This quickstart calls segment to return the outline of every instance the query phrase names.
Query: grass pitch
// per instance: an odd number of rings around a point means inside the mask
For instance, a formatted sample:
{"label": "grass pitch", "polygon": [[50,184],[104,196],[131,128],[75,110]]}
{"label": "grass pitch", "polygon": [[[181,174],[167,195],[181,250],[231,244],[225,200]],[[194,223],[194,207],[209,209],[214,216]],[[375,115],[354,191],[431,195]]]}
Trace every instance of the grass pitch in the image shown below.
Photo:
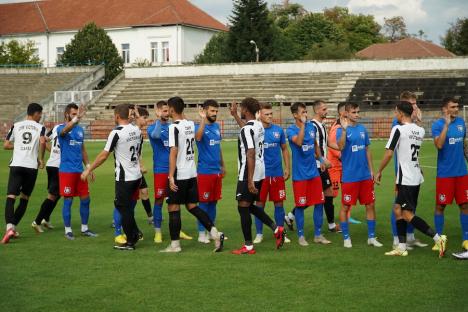
{"label": "grass pitch", "polygon": [[[223,253],[212,254],[213,245],[202,245],[195,241],[182,241],[183,252],[179,254],[162,254],[157,252],[169,243],[167,221],[163,223],[164,244],[160,245],[153,244],[153,228],[146,224],[146,217],[140,202],[136,210],[137,221],[145,236],[134,253],[113,250],[113,231],[110,227],[114,197],[113,162],[110,158],[105,165],[96,171],[97,181],[90,185],[91,203],[90,228],[100,234],[98,238],[77,237],[76,241],[68,241],[63,236],[60,201],[50,220],[57,228],[37,236],[30,225],[46,195],[46,172],[41,170],[26,214],[18,228],[22,238],[0,246],[0,311],[241,311],[439,311],[467,311],[467,262],[453,260],[449,253],[460,250],[461,243],[458,207],[454,206],[447,207],[445,231],[449,238],[447,257],[441,260],[429,247],[413,250],[407,258],[385,257],[384,252],[391,249],[392,240],[389,219],[394,193],[393,165],[389,165],[384,174],[382,186],[376,186],[377,234],[384,248],[371,248],[366,245],[367,225],[349,225],[354,247],[349,250],[342,247],[342,234],[324,233],[333,243],[327,246],[312,244],[313,228],[312,209],[306,210],[306,235],[311,245],[305,248],[298,245],[296,233],[289,233],[292,242],[279,251],[274,249],[274,242],[266,227],[264,242],[256,247],[258,254],[251,256],[234,256],[229,251],[242,245],[242,237],[236,203],[234,199],[237,162],[236,142],[223,142],[223,150],[228,172],[224,181],[223,198],[218,205],[217,226],[229,237]],[[418,212],[429,224],[433,224],[435,181],[436,151],[431,141],[426,141],[420,154],[426,180],[421,190]],[[0,189],[6,191],[10,153],[3,150],[0,154]],[[195,219],[184,210],[182,218],[183,230],[197,238]],[[375,169],[379,164],[384,148],[384,141],[373,141],[372,146]],[[104,146],[104,142],[88,142],[87,147],[92,160]],[[78,204],[75,199],[72,216],[74,232],[78,235],[80,222]],[[145,142],[144,157],[147,168],[151,168],[151,147]],[[365,221],[364,207],[355,207],[352,216]],[[292,209],[292,192],[289,180],[286,209]],[[432,246],[432,240],[417,232],[418,237]],[[266,210],[273,216],[273,207],[269,203]],[[152,191],[152,177],[148,173],[147,180]],[[340,204],[336,199],[336,216]],[[3,220],[4,210],[2,206],[0,216]]]}

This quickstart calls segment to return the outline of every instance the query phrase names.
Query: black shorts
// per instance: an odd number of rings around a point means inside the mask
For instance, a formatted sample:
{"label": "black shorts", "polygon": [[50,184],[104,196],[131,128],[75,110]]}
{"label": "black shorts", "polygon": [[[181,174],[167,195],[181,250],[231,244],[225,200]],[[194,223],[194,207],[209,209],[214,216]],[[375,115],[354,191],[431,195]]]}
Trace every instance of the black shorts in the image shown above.
{"label": "black shorts", "polygon": [[418,197],[419,193],[420,187],[419,185],[415,186],[397,185],[397,189],[398,191],[397,196],[395,202],[396,204],[400,205],[402,210],[412,211],[414,212],[417,206]]}
{"label": "black shorts", "polygon": [[144,175],[142,175],[141,182],[139,189],[144,189],[148,188],[148,186],[145,178]]}
{"label": "black shorts", "polygon": [[327,168],[323,173],[320,169],[319,167],[318,170],[319,170],[322,183],[322,189],[325,190],[331,187],[332,186],[332,182]]}
{"label": "black shorts", "polygon": [[255,194],[251,193],[248,188],[248,182],[246,181],[238,181],[237,183],[236,196],[236,200],[239,201],[244,201],[254,203],[252,202],[259,201],[260,197],[261,188],[263,180],[259,181],[255,181],[254,183],[259,193]]}
{"label": "black shorts", "polygon": [[14,195],[18,196],[21,192],[22,193],[27,196],[29,196],[32,194],[35,184],[37,178],[38,170],[29,168],[13,166],[14,167],[10,167],[9,179],[8,180],[7,195]]}
{"label": "black shorts", "polygon": [[188,179],[180,180],[175,180],[175,183],[178,188],[177,192],[172,191],[168,185],[168,193],[167,204],[175,204],[179,205],[184,204],[194,204],[198,203],[198,190],[197,177]]}
{"label": "black shorts", "polygon": [[116,181],[115,184],[115,203],[114,201],[116,207],[125,207],[127,208],[132,207],[132,202],[133,204],[135,196],[139,191],[139,187],[142,179],[131,181]]}
{"label": "black shorts", "polygon": [[47,185],[48,193],[55,196],[59,196],[59,168],[57,167],[46,167],[48,184]]}

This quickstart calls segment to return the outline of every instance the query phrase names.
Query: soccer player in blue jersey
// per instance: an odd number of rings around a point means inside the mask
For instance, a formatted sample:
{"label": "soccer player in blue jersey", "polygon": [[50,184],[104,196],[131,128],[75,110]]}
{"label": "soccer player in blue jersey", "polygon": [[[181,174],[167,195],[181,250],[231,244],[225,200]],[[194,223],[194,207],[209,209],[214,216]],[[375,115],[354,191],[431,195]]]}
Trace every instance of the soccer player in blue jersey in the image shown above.
{"label": "soccer player in blue jersey", "polygon": [[327,244],[331,244],[321,233],[321,229],[323,222],[323,212],[324,194],[322,188],[322,183],[319,171],[316,165],[316,159],[320,160],[321,166],[320,170],[325,170],[324,161],[316,141],[316,129],[312,123],[307,121],[307,109],[304,103],[293,103],[290,109],[296,123],[287,128],[287,136],[292,153],[292,172],[293,188],[295,203],[294,213],[297,227],[298,241],[301,246],[309,245],[304,236],[304,210],[309,206],[315,205],[313,214],[314,226],[314,242],[318,243]]}
{"label": "soccer player in blue jersey", "polygon": [[[413,111],[411,118],[413,122],[419,125],[422,120],[422,115],[420,110],[417,105],[417,95],[409,91],[403,91],[400,95],[400,100],[408,102],[412,105]],[[413,246],[420,247],[425,247],[428,245],[415,238],[414,229],[412,224],[408,223],[407,228],[407,249],[411,250]],[[396,219],[394,210],[395,206],[395,203],[393,203],[393,207],[391,213],[391,225],[393,237],[393,248],[397,247],[399,243],[399,239],[397,231]],[[397,153],[395,149],[393,156],[395,172],[396,177],[398,170],[398,166]],[[396,117],[394,117],[392,123],[392,129],[399,124],[399,123]],[[395,194],[396,192],[395,201],[397,196],[397,188],[395,188]],[[415,209],[416,212],[416,206]]]}
{"label": "soccer player in blue jersey", "polygon": [[[436,230],[439,235],[443,233],[444,221],[444,211],[446,206],[451,204],[454,198],[460,209],[460,220],[462,232],[462,245],[463,249],[468,250],[468,173],[465,159],[468,159],[466,136],[466,128],[464,120],[458,116],[459,105],[457,99],[451,98],[443,99],[442,108],[443,117],[436,120],[432,125],[432,134],[436,148],[438,149],[437,166],[436,191],[436,203],[434,221]],[[432,250],[437,250],[436,244]]]}
{"label": "soccer player in blue jersey", "polygon": [[[199,113],[201,118],[200,123],[195,126],[195,137],[198,150],[198,161],[197,172],[199,203],[199,207],[208,214],[211,221],[215,224],[217,203],[221,198],[222,183],[225,173],[225,169],[221,147],[221,141],[222,139],[219,125],[216,121],[219,107],[219,104],[214,100],[210,99],[205,101]],[[198,228],[199,234],[198,241],[206,244],[210,243],[210,235],[206,230],[202,224],[198,221]]]}
{"label": "soccer player in blue jersey", "polygon": [[[166,101],[158,101],[155,106],[156,120],[152,125],[148,126],[147,131],[148,137],[153,150],[153,162],[154,184],[154,193],[155,201],[153,211],[153,219],[155,232],[154,241],[156,243],[162,243],[161,223],[163,219],[162,208],[164,200],[167,196],[169,164],[169,154],[170,150],[169,145],[169,108]],[[180,239],[193,239],[183,232],[180,232]]]}
{"label": "soccer player in blue jersey", "polygon": [[370,143],[368,132],[364,126],[358,123],[360,110],[358,104],[354,103],[348,103],[345,105],[346,117],[340,119],[341,128],[337,129],[336,138],[338,147],[342,151],[341,155],[343,168],[342,185],[342,207],[340,214],[341,227],[344,240],[344,247],[351,248],[352,246],[347,218],[348,211],[356,204],[358,199],[360,203],[366,207],[366,211],[368,230],[368,245],[376,247],[382,247],[382,245],[375,237],[375,199],[373,179],[373,166],[371,152],[369,147]]}
{"label": "soccer player in blue jersey", "polygon": [[[96,238],[97,234],[88,229],[88,222],[90,211],[90,201],[88,185],[88,181],[82,181],[80,177],[83,170],[83,163],[87,168],[90,166],[87,152],[84,143],[84,130],[78,123],[85,114],[86,110],[82,104],[79,108],[76,104],[72,103],[66,106],[65,111],[65,120],[68,121],[57,128],[58,139],[61,150],[61,159],[59,169],[59,187],[60,194],[64,199],[62,212],[65,229],[65,237],[70,240],[74,240],[74,237],[71,226],[71,209],[73,201],[73,197],[80,197],[81,235]],[[94,181],[94,174],[90,174],[91,181]]]}
{"label": "soccer player in blue jersey", "polygon": [[[261,104],[260,119],[264,128],[264,150],[265,178],[262,183],[259,199],[256,203],[257,206],[264,210],[267,199],[274,203],[274,215],[275,221],[278,226],[284,226],[285,211],[284,206],[284,202],[286,199],[286,194],[285,181],[289,179],[290,173],[290,157],[286,142],[285,133],[281,127],[272,123],[273,119],[273,111],[270,103]],[[262,242],[263,238],[263,222],[256,217],[255,219],[256,231],[256,236],[253,243],[257,244]],[[285,235],[285,243],[291,242]],[[283,172],[282,159],[285,165]]]}

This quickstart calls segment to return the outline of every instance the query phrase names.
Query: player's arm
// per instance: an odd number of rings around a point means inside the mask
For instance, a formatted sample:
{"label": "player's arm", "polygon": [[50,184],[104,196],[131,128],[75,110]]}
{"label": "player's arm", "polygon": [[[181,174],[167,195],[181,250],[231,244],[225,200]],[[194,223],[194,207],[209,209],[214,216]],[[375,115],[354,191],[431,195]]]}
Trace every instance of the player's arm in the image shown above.
{"label": "player's arm", "polygon": [[305,132],[305,122],[301,122],[300,125],[299,129],[299,133],[291,138],[291,141],[295,144],[301,148],[304,140]]}
{"label": "player's arm", "polygon": [[230,106],[230,111],[231,115],[232,115],[239,126],[239,127],[243,127],[245,124],[245,123],[239,116],[237,110],[237,103],[234,101],[233,101]]}
{"label": "player's arm", "polygon": [[195,138],[197,142],[201,141],[203,137],[206,123],[206,114],[202,107],[199,110],[199,114],[201,118],[198,128],[197,133],[196,131]]}
{"label": "player's arm", "polygon": [[78,115],[76,116],[64,126],[59,134],[59,135],[63,137],[64,136],[72,130],[74,126],[78,124],[81,119],[85,114],[86,110],[84,105],[80,105],[78,111]]}
{"label": "player's arm", "polygon": [[81,180],[85,181],[90,174],[93,180],[94,178],[94,170],[102,165],[107,159],[110,153],[109,151],[104,150],[99,153],[94,161],[91,165],[87,166],[85,170],[81,175]]}
{"label": "player's arm", "polygon": [[174,124],[170,126],[169,131],[169,145],[170,149],[169,158],[169,172],[168,174],[169,186],[172,191],[176,192],[178,189],[177,184],[176,186],[174,176],[176,169],[176,165],[178,153],[178,140],[179,132],[177,127]]}
{"label": "player's arm", "polygon": [[14,124],[10,129],[8,133],[4,142],[3,146],[5,150],[13,150],[14,148],[14,143],[13,145],[14,136],[13,134]]}
{"label": "player's arm", "polygon": [[284,163],[284,175],[283,173],[284,180],[288,180],[290,176],[290,154],[288,149],[286,143],[283,143],[282,145],[281,143],[282,155]]}
{"label": "player's arm", "polygon": [[374,182],[378,184],[380,184],[382,173],[385,168],[393,157],[393,150],[389,149],[386,149],[386,150],[383,157],[379,167],[378,171],[374,177]]}
{"label": "player's arm", "polygon": [[468,161],[468,141],[465,136],[464,143],[464,155],[466,160]]}
{"label": "player's arm", "polygon": [[446,113],[444,116],[444,120],[445,122],[443,127],[439,135],[439,136],[434,137],[434,143],[437,149],[442,149],[444,145],[446,138],[448,130],[448,127],[450,123],[451,122],[450,115]]}
{"label": "player's arm", "polygon": [[256,194],[258,193],[258,189],[255,186],[254,180],[253,179],[255,168],[255,148],[248,148],[246,154],[247,165],[248,171],[248,188],[251,193]]}
{"label": "player's arm", "polygon": [[372,154],[370,149],[369,146],[366,146],[366,155],[369,168],[371,174],[371,178],[374,179],[374,174]]}
{"label": "player's arm", "polygon": [[336,132],[337,128],[333,127],[330,130],[329,135],[329,139],[327,143],[327,146],[332,149],[338,151],[339,151],[339,149],[336,138]]}
{"label": "player's arm", "polygon": [[42,127],[41,133],[39,139],[39,168],[42,169],[44,168],[44,159],[46,147],[46,142],[45,131],[46,131],[45,127]]}
{"label": "player's arm", "polygon": [[223,177],[224,178],[226,174],[225,165],[223,156],[222,149],[220,149],[220,161],[221,169],[220,167],[221,173],[221,177]]}
{"label": "player's arm", "polygon": [[159,120],[157,120],[155,124],[155,126],[152,132],[147,134],[153,139],[159,139],[161,137],[162,125],[161,121]]}
{"label": "player's arm", "polygon": [[[90,163],[86,148],[85,149],[85,145],[83,142],[82,147],[82,161],[86,168],[88,168],[90,167]],[[91,182],[92,181],[94,181],[95,177],[93,171],[90,171]]]}

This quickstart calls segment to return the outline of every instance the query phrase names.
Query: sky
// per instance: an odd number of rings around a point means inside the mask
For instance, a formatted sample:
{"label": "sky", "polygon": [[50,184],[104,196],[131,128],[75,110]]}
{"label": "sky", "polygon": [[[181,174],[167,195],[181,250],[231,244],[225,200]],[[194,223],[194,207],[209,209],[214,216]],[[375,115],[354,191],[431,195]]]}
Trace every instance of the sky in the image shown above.
{"label": "sky", "polygon": [[[422,29],[426,35],[425,39],[440,44],[440,38],[444,35],[450,24],[455,22],[457,18],[468,17],[468,0],[323,0],[319,1],[315,0],[290,0],[290,3],[298,3],[304,6],[308,11],[317,12],[321,11],[325,8],[337,6],[344,6],[349,8],[350,12],[368,14],[374,15],[378,23],[383,24],[384,17],[403,16],[406,22],[409,34],[414,34]],[[232,8],[232,0],[189,0],[194,4],[223,23],[227,24]],[[282,0],[267,0],[269,5],[282,3]],[[0,3],[15,2],[26,2],[19,0],[0,0]]]}

